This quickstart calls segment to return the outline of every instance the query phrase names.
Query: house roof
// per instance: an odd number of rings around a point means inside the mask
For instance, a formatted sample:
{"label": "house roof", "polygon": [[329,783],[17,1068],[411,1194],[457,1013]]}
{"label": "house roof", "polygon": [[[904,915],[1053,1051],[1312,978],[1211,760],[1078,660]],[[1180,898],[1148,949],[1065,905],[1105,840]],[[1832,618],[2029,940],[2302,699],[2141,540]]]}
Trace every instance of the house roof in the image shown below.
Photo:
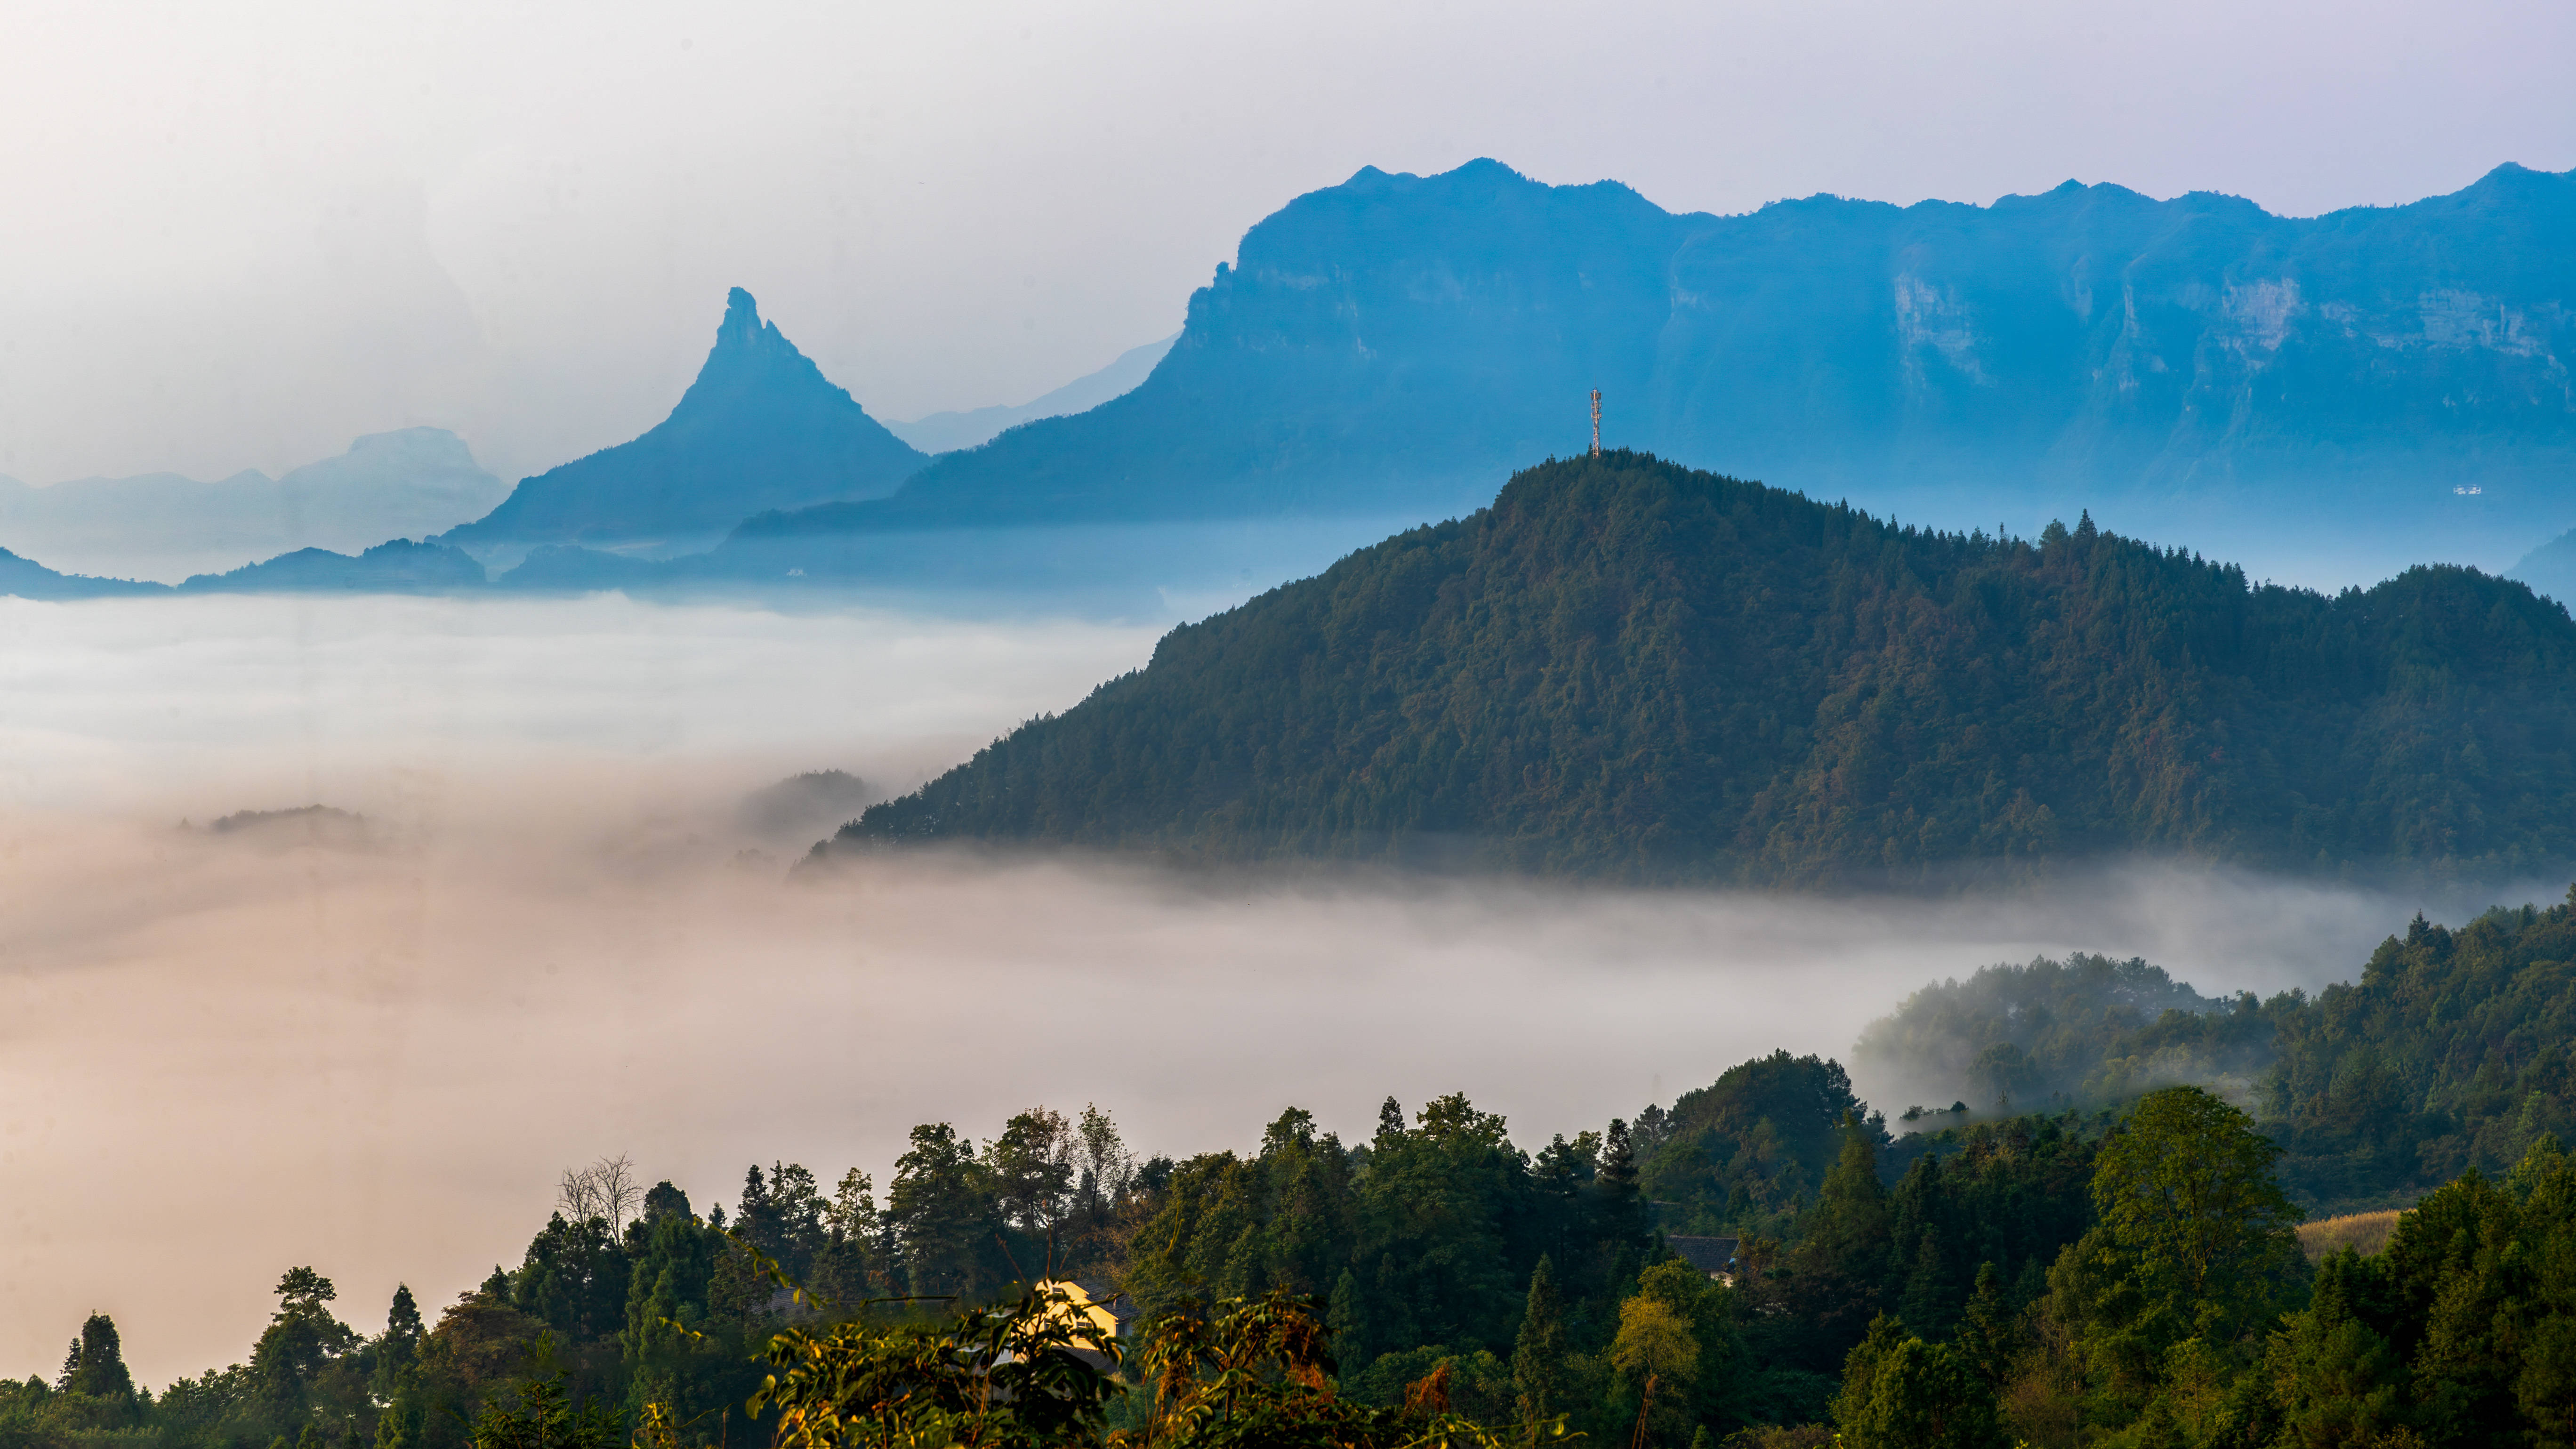
{"label": "house roof", "polygon": [[1664,1243],[1677,1255],[1696,1269],[1711,1276],[1733,1272],[1740,1239],[1732,1236],[1667,1236]]}

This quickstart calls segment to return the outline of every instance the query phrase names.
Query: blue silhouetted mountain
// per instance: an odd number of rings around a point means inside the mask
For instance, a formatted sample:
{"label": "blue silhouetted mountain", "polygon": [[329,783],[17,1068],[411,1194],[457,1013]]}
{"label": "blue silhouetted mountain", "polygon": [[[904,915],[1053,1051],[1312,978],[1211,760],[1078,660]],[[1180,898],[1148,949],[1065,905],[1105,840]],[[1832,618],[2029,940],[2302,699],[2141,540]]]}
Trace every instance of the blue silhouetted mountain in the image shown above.
{"label": "blue silhouetted mountain", "polygon": [[665,421],[635,439],[526,479],[489,515],[443,535],[440,541],[480,550],[560,542],[619,547],[681,547],[713,540],[752,513],[885,495],[928,459],[881,426],[758,313],[753,296],[737,287],[701,372]]}
{"label": "blue silhouetted mountain", "polygon": [[460,549],[435,543],[396,539],[351,556],[311,547],[221,574],[197,575],[179,585],[182,592],[304,592],[449,593],[477,590],[487,586],[484,567]]}
{"label": "blue silhouetted mountain", "polygon": [[0,595],[46,600],[67,600],[170,592],[165,584],[62,573],[0,548]]}
{"label": "blue silhouetted mountain", "polygon": [[1670,215],[1617,183],[1554,188],[1484,160],[1429,178],[1367,170],[1264,219],[1190,303],[1183,336],[1141,387],[1088,412],[1031,423],[925,468],[891,497],[751,520],[737,537],[1305,512],[1441,515],[1481,504],[1513,464],[1588,446],[1587,391],[1605,391],[1605,440],[1803,490],[1970,521],[2117,501],[2132,530],[2168,534],[2212,509],[2282,531],[2379,529],[2409,546],[2450,528],[2500,564],[2576,518],[2563,484],[2576,457],[2576,175],[2502,166],[2462,192],[2407,205],[2291,219],[2209,192],[2160,201],[2111,185],[2075,184],[1986,206],[1806,198],[1735,216]]}

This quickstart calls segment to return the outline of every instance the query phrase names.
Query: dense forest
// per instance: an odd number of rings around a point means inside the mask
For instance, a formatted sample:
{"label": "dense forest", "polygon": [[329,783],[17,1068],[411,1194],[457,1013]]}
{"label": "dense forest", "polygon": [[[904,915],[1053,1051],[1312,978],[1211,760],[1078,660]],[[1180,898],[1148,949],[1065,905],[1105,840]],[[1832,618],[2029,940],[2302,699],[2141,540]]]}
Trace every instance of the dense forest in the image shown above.
{"label": "dense forest", "polygon": [[1033,720],[910,796],[873,807],[834,839],[833,851],[900,842],[1074,843],[1196,859],[1311,857],[1461,864],[1613,879],[1932,882],[2078,856],[2140,851],[2309,871],[2532,870],[2576,855],[2576,819],[2557,806],[2576,785],[2576,623],[2525,587],[2461,568],[2429,567],[2334,597],[2249,582],[2240,569],[2076,526],[2029,540],[1929,532],[1624,451],[1526,469],[1475,516],[1399,536],[1162,640],[1148,668],[1108,683],[1067,713]]}
{"label": "dense forest", "polygon": [[[308,1265],[283,1272],[272,1321],[242,1362],[148,1390],[132,1380],[110,1318],[79,1323],[58,1374],[0,1383],[0,1447],[502,1449],[960,1443],[1170,1445],[1525,1443],[1562,1432],[1642,1446],[1749,1445],[2286,1445],[2576,1443],[2576,1167],[2565,1159],[2564,963],[2576,939],[2576,906],[2494,911],[2455,931],[2418,920],[2375,952],[2359,981],[2309,996],[2213,1001],[2145,963],[2079,956],[1927,987],[1867,1034],[1863,1056],[1974,1077],[1996,1104],[1875,1113],[1836,1062],[1775,1052],[1637,1115],[1527,1149],[1462,1094],[1406,1110],[1390,1098],[1366,1140],[1346,1141],[1290,1108],[1238,1151],[1140,1159],[1105,1112],[1028,1109],[980,1144],[943,1122],[915,1127],[881,1201],[868,1175],[752,1166],[728,1204],[706,1204],[615,1159],[563,1174],[557,1209],[510,1266],[442,1305],[398,1289],[375,1333],[344,1323],[331,1280]],[[2308,1203],[2359,1189],[2412,1206],[2382,1253],[2310,1258],[2295,1235]],[[1093,1327],[1058,1290],[1117,1308],[1117,1335]]]}
{"label": "dense forest", "polygon": [[2183,1080],[2210,1085],[2248,1102],[2286,1152],[2279,1170],[2292,1193],[2319,1211],[2402,1205],[2471,1168],[2496,1175],[2545,1138],[2576,1139],[2576,908],[2576,891],[2555,907],[2495,908],[2455,930],[2417,918],[2375,951],[2357,981],[2257,998],[2207,999],[2147,963],[2089,957],[1983,970],[1967,980],[1928,987],[1863,1035],[1855,1060],[1939,1094],[1953,1090],[1980,1109],[2100,1107],[2132,1099],[2147,1086]]}

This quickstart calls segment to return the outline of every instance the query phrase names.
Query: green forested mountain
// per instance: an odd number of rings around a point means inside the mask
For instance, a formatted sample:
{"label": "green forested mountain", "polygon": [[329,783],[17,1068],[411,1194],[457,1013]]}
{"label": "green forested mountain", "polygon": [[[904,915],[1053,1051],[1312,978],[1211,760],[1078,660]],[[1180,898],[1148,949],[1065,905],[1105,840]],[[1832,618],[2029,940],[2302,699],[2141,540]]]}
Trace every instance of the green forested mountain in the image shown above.
{"label": "green forested mountain", "polygon": [[837,844],[947,840],[1142,848],[1193,858],[1431,859],[1557,874],[1635,879],[1912,880],[2109,852],[2147,851],[2303,870],[2536,868],[2576,852],[2576,626],[2561,607],[2475,570],[2431,566],[2337,597],[2249,582],[2240,569],[2098,532],[2087,520],[2032,541],[1916,530],[1794,494],[1618,452],[1526,469],[1475,516],[1402,534],[1161,641],[1148,668],[1105,685],[1073,710],[1028,723],[913,795],[871,808]]}
{"label": "green forested mountain", "polygon": [[2144,962],[2082,957],[1982,970],[1967,980],[1928,986],[1863,1034],[1854,1056],[1877,1079],[1901,1080],[1946,1099],[1955,1090],[1979,1111],[2106,1106],[2131,1099],[2148,1086],[2181,1080],[2206,1084],[2248,1102],[2283,1152],[2283,1182],[2307,1204],[2337,1209],[2400,1206],[2466,1171],[2505,1172],[2541,1141],[2576,1137],[2576,892],[2565,905],[2493,909],[2456,930],[2417,917],[2402,934],[2383,941],[2356,980],[2307,991],[2213,1001]]}

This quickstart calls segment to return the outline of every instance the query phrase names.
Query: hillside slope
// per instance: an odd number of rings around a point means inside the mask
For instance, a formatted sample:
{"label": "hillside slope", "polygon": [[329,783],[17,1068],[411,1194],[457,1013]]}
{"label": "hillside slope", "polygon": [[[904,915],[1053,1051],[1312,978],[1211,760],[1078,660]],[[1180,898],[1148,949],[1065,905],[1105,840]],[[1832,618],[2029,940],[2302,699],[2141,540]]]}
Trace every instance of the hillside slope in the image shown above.
{"label": "hillside slope", "polygon": [[96,577],[59,572],[4,549],[0,549],[0,595],[43,600],[63,600],[168,593],[168,586],[155,582]]}
{"label": "hillside slope", "polygon": [[234,592],[271,592],[456,593],[478,591],[486,587],[485,569],[462,550],[438,544],[395,539],[350,555],[319,549],[303,549],[219,574],[191,576],[178,587],[185,593]]}
{"label": "hillside slope", "polygon": [[774,323],[763,323],[751,294],[735,288],[711,350],[697,377],[666,420],[634,439],[521,481],[506,500],[484,517],[442,535],[437,541],[472,550],[555,543],[677,547],[710,543],[750,514],[887,493],[928,459],[885,429],[786,339]]}
{"label": "hillside slope", "polygon": [[912,795],[871,808],[838,842],[970,840],[1148,848],[1202,858],[1452,859],[1543,873],[1639,879],[1923,879],[1962,867],[2020,869],[2039,860],[2136,849],[2297,869],[2535,867],[2576,853],[2576,623],[2522,586],[2458,568],[2425,568],[2337,598],[2248,582],[2240,570],[2078,527],[2033,542],[1930,533],[1627,452],[1527,469],[1478,515],[1405,534],[1162,640],[1148,669],[1109,683],[1065,715],[1032,721]]}

